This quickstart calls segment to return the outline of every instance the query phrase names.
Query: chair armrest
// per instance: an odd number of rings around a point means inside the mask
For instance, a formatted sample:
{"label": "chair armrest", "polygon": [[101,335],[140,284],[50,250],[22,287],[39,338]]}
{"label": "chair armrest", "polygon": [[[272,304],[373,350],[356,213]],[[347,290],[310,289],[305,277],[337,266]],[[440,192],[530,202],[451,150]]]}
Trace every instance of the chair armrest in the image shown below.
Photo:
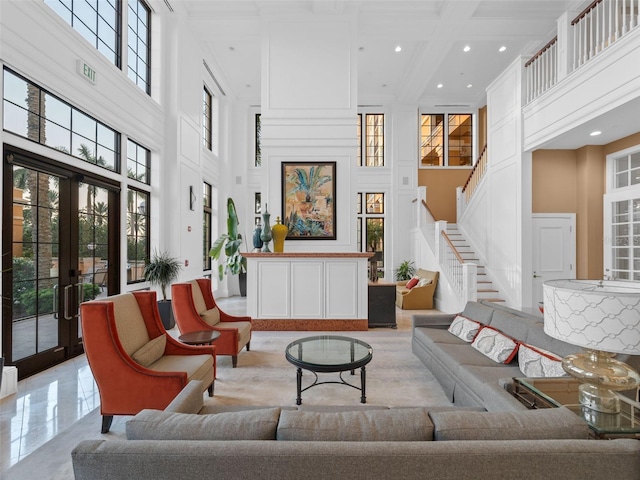
{"label": "chair armrest", "polygon": [[165,409],[165,412],[197,414],[203,408],[203,382],[201,381],[192,380],[187,384]]}
{"label": "chair armrest", "polygon": [[237,316],[231,315],[223,311],[218,307],[218,309],[220,313],[220,322],[235,322],[246,321],[251,322],[251,319],[252,320],[250,316]]}

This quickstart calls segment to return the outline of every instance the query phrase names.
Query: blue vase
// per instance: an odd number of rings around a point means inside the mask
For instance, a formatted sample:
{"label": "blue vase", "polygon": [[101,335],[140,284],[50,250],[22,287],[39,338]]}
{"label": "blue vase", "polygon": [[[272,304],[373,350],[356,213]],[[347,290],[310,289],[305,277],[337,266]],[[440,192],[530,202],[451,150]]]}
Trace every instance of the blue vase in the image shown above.
{"label": "blue vase", "polygon": [[253,234],[253,245],[255,249],[260,250],[263,246],[263,242],[261,238],[262,229],[260,224],[257,224]]}

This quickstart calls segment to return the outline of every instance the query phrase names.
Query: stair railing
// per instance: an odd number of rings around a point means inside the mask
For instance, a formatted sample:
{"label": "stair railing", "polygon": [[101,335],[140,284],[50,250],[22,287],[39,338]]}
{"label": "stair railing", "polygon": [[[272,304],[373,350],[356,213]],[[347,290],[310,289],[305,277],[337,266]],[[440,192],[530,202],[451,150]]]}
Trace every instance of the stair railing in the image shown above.
{"label": "stair railing", "polygon": [[438,259],[442,272],[464,302],[477,300],[477,265],[473,263],[467,263],[453,243],[446,232],[446,222],[437,222],[437,228],[439,232],[437,244],[438,246]]}
{"label": "stair railing", "polygon": [[486,143],[467,179],[463,187],[458,187],[456,192],[457,202],[457,211],[458,219],[460,219],[487,170],[488,162],[487,146]]}

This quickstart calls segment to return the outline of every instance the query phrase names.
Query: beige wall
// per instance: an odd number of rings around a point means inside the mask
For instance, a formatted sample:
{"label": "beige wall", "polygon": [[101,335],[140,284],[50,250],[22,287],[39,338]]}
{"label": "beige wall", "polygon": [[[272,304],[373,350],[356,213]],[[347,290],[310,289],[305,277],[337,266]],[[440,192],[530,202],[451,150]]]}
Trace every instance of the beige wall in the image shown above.
{"label": "beige wall", "polygon": [[603,196],[605,192],[606,172],[606,155],[640,144],[640,132],[603,146],[586,146],[576,150],[540,150],[533,152],[532,179],[532,213],[576,213],[576,230],[577,254],[576,276],[580,279],[590,279],[601,278],[603,274]]}
{"label": "beige wall", "polygon": [[[456,194],[456,188],[465,185],[472,168],[430,168],[430,169],[418,169],[418,186],[427,186],[427,202],[428,206],[436,220],[444,220],[450,223],[454,223],[457,221]],[[485,106],[478,110],[477,114],[478,140],[477,150],[479,155],[486,144],[487,107]]]}
{"label": "beige wall", "polygon": [[427,204],[436,220],[445,220],[450,223],[456,223],[456,188],[465,184],[472,168],[429,168],[429,169],[418,169],[418,186],[426,186],[427,190]]}

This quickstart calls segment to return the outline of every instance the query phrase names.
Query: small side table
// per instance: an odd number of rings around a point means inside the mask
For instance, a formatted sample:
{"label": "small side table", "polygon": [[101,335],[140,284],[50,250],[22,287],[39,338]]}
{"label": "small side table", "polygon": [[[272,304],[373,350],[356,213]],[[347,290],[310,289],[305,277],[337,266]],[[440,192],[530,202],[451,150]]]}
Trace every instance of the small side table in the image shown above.
{"label": "small side table", "polygon": [[220,337],[220,332],[213,330],[204,330],[202,331],[196,331],[183,334],[178,337],[178,340],[188,345],[211,345],[216,339]]}
{"label": "small side table", "polygon": [[377,282],[368,282],[368,327],[386,327],[397,328],[396,317],[396,307],[395,303],[396,293],[396,284],[379,280]]}

